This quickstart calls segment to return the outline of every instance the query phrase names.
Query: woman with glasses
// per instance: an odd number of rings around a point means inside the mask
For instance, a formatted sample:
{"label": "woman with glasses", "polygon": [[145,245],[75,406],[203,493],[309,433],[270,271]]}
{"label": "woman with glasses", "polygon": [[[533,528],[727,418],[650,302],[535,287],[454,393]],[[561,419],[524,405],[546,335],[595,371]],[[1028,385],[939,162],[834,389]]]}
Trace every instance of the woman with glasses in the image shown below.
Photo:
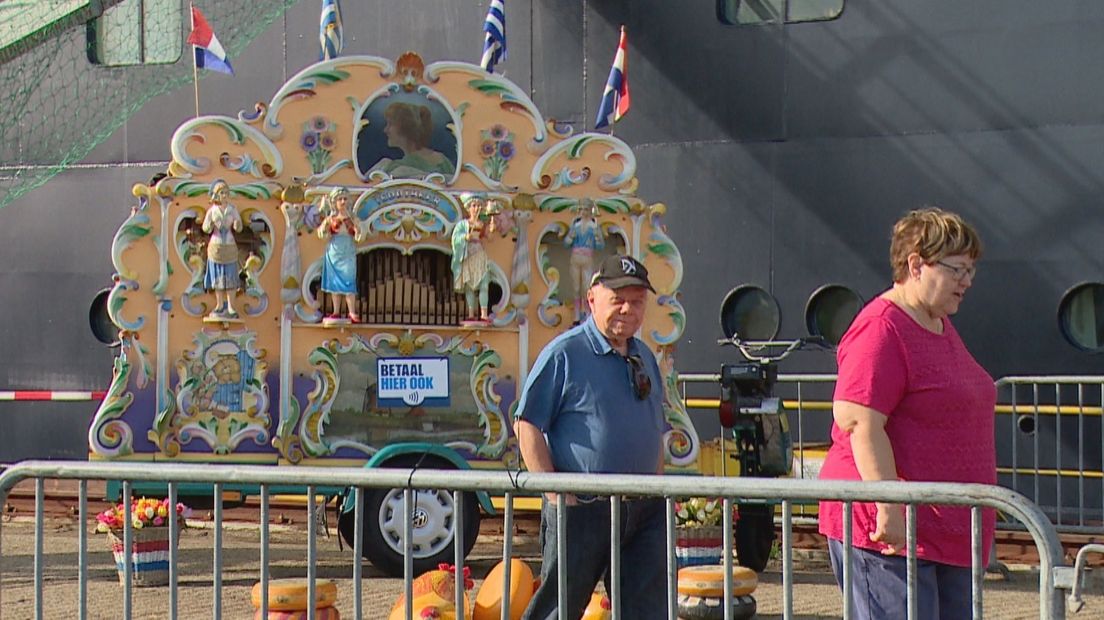
{"label": "woman with glasses", "polygon": [[[536,359],[519,399],[516,429],[522,458],[530,472],[649,474],[662,473],[664,420],[659,369],[654,355],[634,334],[641,328],[652,287],[645,266],[630,256],[607,257],[593,277],[586,295],[591,314],[585,321],[550,342]],[[567,583],[558,584],[557,525],[558,497],[549,492],[542,505],[542,580],[523,618],[530,620],[580,617],[603,573],[609,593],[610,505],[608,498],[571,494],[565,495]],[[621,606],[623,618],[655,618],[666,602],[666,537],[664,504],[661,498],[625,499],[621,514]],[[566,589],[567,609],[558,610],[558,587]]]}
{"label": "woman with glasses", "polygon": [[[948,317],[956,314],[974,278],[982,246],[976,231],[957,215],[934,207],[910,212],[894,225],[890,251],[893,286],[869,303],[856,317],[837,348],[838,378],[833,399],[832,444],[820,474],[823,479],[929,481],[996,484],[994,410],[996,393],[992,377],[970,355]],[[906,618],[906,533],[905,506],[880,503],[854,503],[852,525],[852,599],[857,618]],[[970,507],[917,506],[917,597],[919,618],[966,618],[971,616],[971,520]],[[834,571],[842,589],[843,555],[843,508],[840,502],[821,502],[819,531],[827,537]],[[993,510],[983,510],[983,543],[987,563],[996,521]]]}

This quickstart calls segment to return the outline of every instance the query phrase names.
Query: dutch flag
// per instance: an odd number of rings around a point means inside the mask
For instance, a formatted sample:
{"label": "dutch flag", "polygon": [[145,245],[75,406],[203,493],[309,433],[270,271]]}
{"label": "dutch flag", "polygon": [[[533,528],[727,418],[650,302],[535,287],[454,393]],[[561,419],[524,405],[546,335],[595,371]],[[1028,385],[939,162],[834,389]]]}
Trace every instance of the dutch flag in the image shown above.
{"label": "dutch flag", "polygon": [[191,6],[192,30],[187,39],[187,43],[194,45],[195,59],[195,66],[199,68],[205,68],[233,75],[233,70],[230,64],[225,50],[214,34],[206,19],[197,7]]}
{"label": "dutch flag", "polygon": [[605,88],[595,124],[595,129],[603,128],[619,120],[628,112],[630,105],[630,98],[627,71],[627,35],[623,25],[620,32],[620,39],[615,57]]}

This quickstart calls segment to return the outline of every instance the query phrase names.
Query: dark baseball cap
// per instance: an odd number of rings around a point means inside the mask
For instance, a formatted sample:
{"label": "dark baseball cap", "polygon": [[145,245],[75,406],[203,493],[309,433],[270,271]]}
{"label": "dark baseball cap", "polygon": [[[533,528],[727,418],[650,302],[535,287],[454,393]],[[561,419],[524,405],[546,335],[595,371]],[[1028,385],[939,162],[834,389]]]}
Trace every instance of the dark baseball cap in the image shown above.
{"label": "dark baseball cap", "polygon": [[613,255],[606,258],[592,277],[591,286],[600,283],[611,289],[618,289],[631,286],[643,286],[654,293],[656,292],[649,279],[647,270],[642,263],[630,256],[622,255]]}

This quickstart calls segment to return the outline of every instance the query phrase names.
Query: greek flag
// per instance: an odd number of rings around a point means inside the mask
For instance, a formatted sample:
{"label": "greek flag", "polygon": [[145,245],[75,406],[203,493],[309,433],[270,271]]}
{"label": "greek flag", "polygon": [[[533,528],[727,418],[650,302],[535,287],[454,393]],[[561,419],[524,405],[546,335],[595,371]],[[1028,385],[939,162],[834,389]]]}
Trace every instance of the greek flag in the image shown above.
{"label": "greek flag", "polygon": [[481,66],[488,72],[494,72],[495,65],[506,58],[506,35],[505,26],[506,22],[504,4],[503,0],[491,0],[483,29],[485,36]]}
{"label": "greek flag", "polygon": [[630,106],[630,99],[627,72],[627,36],[624,28],[622,25],[617,51],[605,88],[595,124],[595,129],[603,128],[621,119],[627,112]]}
{"label": "greek flag", "polygon": [[340,9],[338,0],[322,0],[322,6],[320,26],[320,37],[321,49],[320,60],[329,60],[339,56],[343,47],[343,36]]}

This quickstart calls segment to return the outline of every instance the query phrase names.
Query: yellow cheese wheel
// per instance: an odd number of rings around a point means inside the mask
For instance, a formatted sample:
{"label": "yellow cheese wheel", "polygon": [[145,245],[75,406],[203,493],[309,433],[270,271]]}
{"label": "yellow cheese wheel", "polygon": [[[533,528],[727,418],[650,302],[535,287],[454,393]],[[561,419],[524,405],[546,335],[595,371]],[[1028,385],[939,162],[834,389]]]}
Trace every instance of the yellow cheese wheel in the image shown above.
{"label": "yellow cheese wheel", "polygon": [[[270,579],[268,585],[268,611],[302,611],[308,609],[308,580],[302,578]],[[327,579],[315,579],[315,608],[329,608],[337,601],[337,588],[335,583]],[[259,582],[252,587],[251,596],[252,605],[256,610],[261,608],[261,586]]]}
{"label": "yellow cheese wheel", "polygon": [[[679,594],[699,597],[722,597],[724,593],[724,565],[700,565],[685,567],[678,571],[678,584],[677,588]],[[758,582],[757,574],[751,569],[740,566],[732,566],[733,597],[751,594],[756,589]]]}
{"label": "yellow cheese wheel", "polygon": [[[289,611],[271,611],[264,617],[259,610],[255,613],[254,620],[307,620],[308,616],[306,610]],[[340,620],[340,615],[337,609],[333,607],[315,608],[315,620]]]}
{"label": "yellow cheese wheel", "polygon": [[[501,561],[486,576],[476,597],[472,620],[500,620],[503,589],[506,563]],[[509,620],[519,620],[533,595],[534,589],[534,579],[532,571],[527,564],[517,559],[511,559],[509,597],[510,604]]]}

